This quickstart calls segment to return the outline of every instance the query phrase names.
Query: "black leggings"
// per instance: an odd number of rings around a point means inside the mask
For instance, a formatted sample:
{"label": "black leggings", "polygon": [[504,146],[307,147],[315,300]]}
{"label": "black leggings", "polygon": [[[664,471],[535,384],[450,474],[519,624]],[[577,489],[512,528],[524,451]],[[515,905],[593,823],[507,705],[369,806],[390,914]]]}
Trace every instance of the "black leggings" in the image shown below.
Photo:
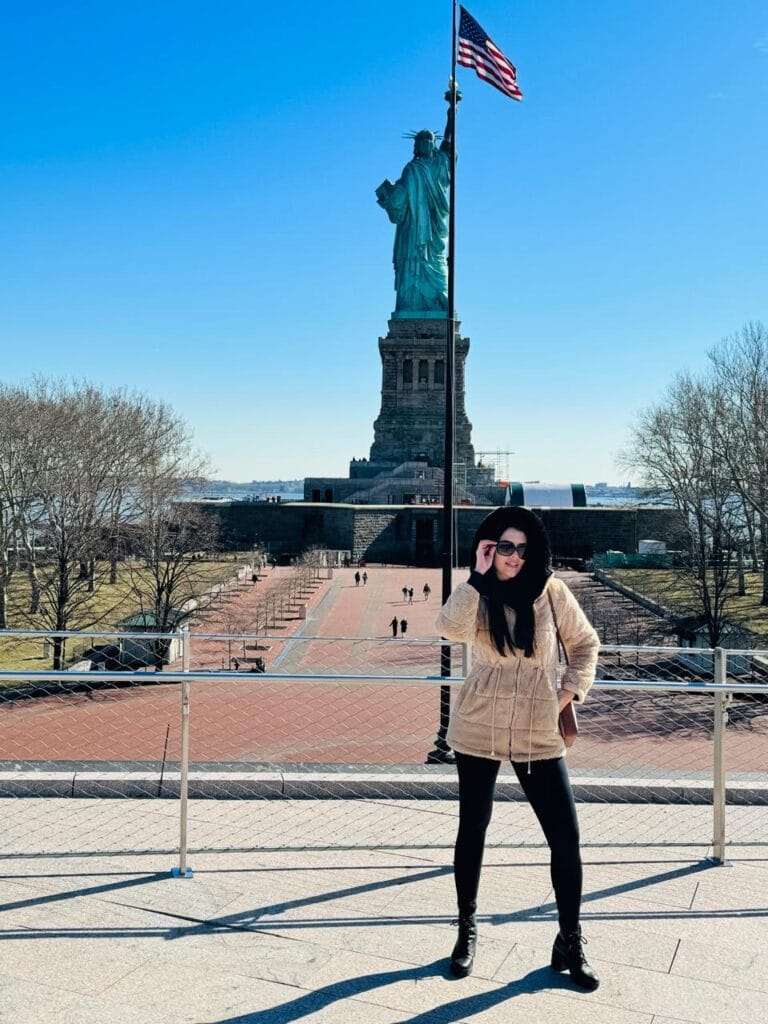
{"label": "black leggings", "polygon": [[[518,780],[541,825],[551,852],[550,871],[557,904],[560,927],[564,933],[574,931],[578,925],[582,887],[582,871],[576,810],[564,757],[531,762],[529,775],[526,764],[512,762]],[[496,760],[457,753],[456,758],[459,780],[459,803],[460,819],[454,858],[454,872],[459,914],[475,913],[486,831],[491,819],[495,784],[500,765]]]}

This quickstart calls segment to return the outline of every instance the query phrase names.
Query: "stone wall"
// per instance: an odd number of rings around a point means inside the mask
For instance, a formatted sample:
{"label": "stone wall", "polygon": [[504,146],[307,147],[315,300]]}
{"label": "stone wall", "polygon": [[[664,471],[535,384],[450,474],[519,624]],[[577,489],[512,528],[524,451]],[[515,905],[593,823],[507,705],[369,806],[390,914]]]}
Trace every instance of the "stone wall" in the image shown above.
{"label": "stone wall", "polygon": [[[664,541],[670,550],[682,547],[685,535],[682,521],[675,510],[662,508],[628,507],[588,507],[584,508],[551,508],[537,510],[548,531],[554,554],[564,557],[590,558],[594,553],[615,550],[630,552],[637,551],[638,540],[655,539]],[[469,560],[469,550],[475,532],[489,509],[459,509],[457,544],[459,560],[465,565]]]}
{"label": "stone wall", "polygon": [[277,504],[234,502],[214,506],[203,504],[205,511],[218,517],[220,524],[220,541],[225,550],[244,549],[258,543],[265,544],[274,555],[296,555],[314,545],[321,545],[332,549],[345,550],[350,548],[354,527],[354,507],[293,503]]}
{"label": "stone wall", "polygon": [[676,511],[671,509],[637,508],[604,508],[589,507],[576,509],[546,509],[542,517],[549,531],[553,549],[564,555],[580,557],[591,557],[592,553],[613,550],[637,552],[638,542],[643,539],[656,539],[664,541],[670,550],[680,547],[684,534],[681,521]]}
{"label": "stone wall", "polygon": [[[201,508],[219,518],[224,549],[246,548],[258,542],[266,544],[275,555],[296,555],[314,544],[351,552],[355,559],[402,564],[440,565],[442,509],[436,506],[329,505],[320,503],[296,503],[272,504],[233,502],[214,505],[201,502]],[[683,525],[675,510],[658,508],[593,508],[543,509],[540,513],[550,534],[555,554],[565,557],[591,557],[592,553],[610,550],[636,551],[639,539],[663,540],[669,549],[681,548],[684,536]],[[456,510],[458,559],[461,564],[468,565],[473,534],[490,510],[486,507],[460,506]]]}
{"label": "stone wall", "polygon": [[373,506],[360,508],[355,511],[353,539],[351,547],[353,558],[379,562],[389,562],[399,564],[407,564],[411,561],[409,549],[407,525],[408,516],[398,507],[384,508]]}

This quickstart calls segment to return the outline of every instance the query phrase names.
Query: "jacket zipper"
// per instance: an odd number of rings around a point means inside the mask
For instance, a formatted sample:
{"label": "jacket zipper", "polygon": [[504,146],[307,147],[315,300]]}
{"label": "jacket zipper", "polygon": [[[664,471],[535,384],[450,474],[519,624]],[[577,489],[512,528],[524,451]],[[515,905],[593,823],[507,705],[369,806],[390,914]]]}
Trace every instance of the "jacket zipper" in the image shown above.
{"label": "jacket zipper", "polygon": [[513,730],[513,722],[517,710],[519,691],[519,681],[522,665],[518,657],[516,667],[514,696],[509,724],[509,758],[510,764],[513,764],[511,747]]}

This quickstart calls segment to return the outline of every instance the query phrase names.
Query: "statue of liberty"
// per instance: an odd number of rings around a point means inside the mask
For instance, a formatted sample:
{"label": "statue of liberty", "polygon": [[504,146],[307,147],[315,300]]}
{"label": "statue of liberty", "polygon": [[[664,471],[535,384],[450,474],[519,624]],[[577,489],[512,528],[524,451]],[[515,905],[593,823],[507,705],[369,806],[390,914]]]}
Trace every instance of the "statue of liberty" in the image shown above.
{"label": "statue of liberty", "polygon": [[435,132],[423,129],[414,135],[414,158],[405,166],[399,180],[393,184],[388,178],[376,190],[377,201],[385,210],[396,227],[393,255],[396,295],[395,317],[403,318],[445,314],[447,307],[447,270],[446,251],[448,235],[447,221],[449,209],[448,189],[450,182],[450,150],[453,127],[452,113],[449,107],[445,133],[438,149]]}

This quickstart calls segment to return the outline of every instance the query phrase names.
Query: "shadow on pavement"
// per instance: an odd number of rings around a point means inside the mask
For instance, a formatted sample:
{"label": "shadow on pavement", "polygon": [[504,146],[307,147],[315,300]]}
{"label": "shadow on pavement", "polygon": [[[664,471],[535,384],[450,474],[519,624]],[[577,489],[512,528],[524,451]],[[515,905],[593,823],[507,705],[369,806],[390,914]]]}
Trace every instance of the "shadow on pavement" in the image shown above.
{"label": "shadow on pavement", "polygon": [[[442,958],[428,965],[377,973],[326,986],[270,1009],[255,1011],[216,1021],[216,1024],[289,1024],[343,1000],[356,998],[384,986],[404,982],[417,982],[426,978],[441,977],[451,984],[459,982],[449,974],[447,958]],[[476,993],[437,1005],[432,1009],[405,1019],[404,1024],[449,1024],[456,1021],[462,1021],[519,995],[528,994],[548,989],[566,989],[576,991],[570,983],[547,967],[535,969],[519,980],[489,992]],[[361,1002],[359,1009],[360,1019],[365,1019],[365,1003]],[[394,1012],[401,1013],[405,1012],[389,1007]]]}
{"label": "shadow on pavement", "polygon": [[144,876],[131,878],[118,882],[111,882],[95,886],[55,893],[48,893],[20,900],[0,904],[0,913],[29,908],[68,900],[85,896],[94,896],[121,891],[168,878],[168,874],[164,872],[160,873],[155,872]]}

